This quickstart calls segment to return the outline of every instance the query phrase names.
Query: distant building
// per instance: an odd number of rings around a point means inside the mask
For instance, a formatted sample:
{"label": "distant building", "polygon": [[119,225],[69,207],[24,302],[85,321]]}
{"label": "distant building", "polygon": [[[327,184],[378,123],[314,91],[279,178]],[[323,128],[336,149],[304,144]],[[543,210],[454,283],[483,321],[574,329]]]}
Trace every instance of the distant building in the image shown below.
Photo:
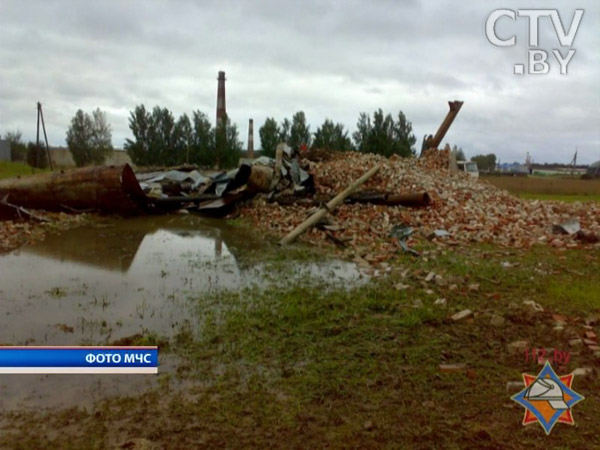
{"label": "distant building", "polygon": [[0,161],[11,161],[11,149],[10,142],[7,140],[1,140],[0,138]]}
{"label": "distant building", "polygon": [[516,162],[513,163],[506,163],[498,164],[496,170],[499,172],[505,173],[522,174],[526,174],[530,172],[527,166]]}

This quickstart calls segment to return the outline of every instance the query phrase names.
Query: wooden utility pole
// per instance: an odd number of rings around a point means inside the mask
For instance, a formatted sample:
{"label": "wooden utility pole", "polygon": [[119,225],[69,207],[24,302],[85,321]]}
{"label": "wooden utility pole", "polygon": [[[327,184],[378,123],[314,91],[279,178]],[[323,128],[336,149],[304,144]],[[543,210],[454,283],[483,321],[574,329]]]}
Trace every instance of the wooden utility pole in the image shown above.
{"label": "wooden utility pole", "polygon": [[50,153],[49,152],[49,148],[46,130],[43,116],[42,105],[38,100],[37,105],[37,122],[36,145],[36,162],[39,167],[39,142],[40,120],[41,122],[45,140],[46,150],[49,165],[51,170],[53,170],[53,166]]}

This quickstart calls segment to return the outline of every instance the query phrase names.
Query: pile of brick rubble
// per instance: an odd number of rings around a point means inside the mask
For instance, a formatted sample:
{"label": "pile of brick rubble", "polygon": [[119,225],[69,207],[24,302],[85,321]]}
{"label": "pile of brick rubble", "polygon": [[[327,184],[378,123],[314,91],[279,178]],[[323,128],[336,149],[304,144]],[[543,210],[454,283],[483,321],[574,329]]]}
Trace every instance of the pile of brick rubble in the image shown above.
{"label": "pile of brick rubble", "polygon": [[[433,239],[441,245],[456,245],[473,242],[491,242],[507,247],[526,248],[538,243],[547,244],[558,248],[591,245],[573,235],[560,235],[553,232],[553,225],[577,218],[586,237],[600,236],[600,205],[596,203],[563,203],[520,199],[480,179],[471,178],[468,174],[448,171],[448,151],[431,150],[422,158],[383,157],[378,155],[352,152],[335,154],[327,161],[309,162],[310,171],[315,177],[317,194],[334,196],[376,164],[382,165],[378,173],[363,185],[361,189],[397,192],[428,192],[433,201],[428,207],[416,208],[363,204],[343,204],[333,214],[340,230],[325,232],[315,228],[300,238],[308,242],[325,241],[328,233],[354,247],[364,247],[382,260],[398,251],[398,241],[389,234],[394,225],[409,225],[418,231],[408,241],[409,245],[438,229],[446,230],[450,236]],[[241,215],[253,221],[257,228],[282,236],[288,233],[309,216],[313,207],[294,204],[285,206],[268,202],[265,197],[258,196],[250,203],[243,206],[240,211]]]}

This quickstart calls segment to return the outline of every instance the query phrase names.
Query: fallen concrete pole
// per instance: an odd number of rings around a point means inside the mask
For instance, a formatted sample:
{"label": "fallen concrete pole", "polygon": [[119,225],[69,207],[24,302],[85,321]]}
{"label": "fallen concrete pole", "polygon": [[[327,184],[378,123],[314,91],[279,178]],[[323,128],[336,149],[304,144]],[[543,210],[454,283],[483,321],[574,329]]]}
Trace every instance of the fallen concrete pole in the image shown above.
{"label": "fallen concrete pole", "polygon": [[96,210],[107,213],[115,213],[127,215],[139,212],[146,206],[146,197],[139,184],[132,169],[128,164],[123,166],[98,166],[51,173],[46,173],[8,179],[0,180],[0,197],[14,205],[32,209],[39,209],[51,211],[69,210],[73,211]]}
{"label": "fallen concrete pole", "polygon": [[314,226],[318,221],[328,213],[331,212],[340,204],[361,185],[375,174],[380,169],[381,165],[376,165],[354,182],[325,205],[317,211],[306,220],[298,226],[280,241],[280,245],[285,245],[290,243],[310,228]]}

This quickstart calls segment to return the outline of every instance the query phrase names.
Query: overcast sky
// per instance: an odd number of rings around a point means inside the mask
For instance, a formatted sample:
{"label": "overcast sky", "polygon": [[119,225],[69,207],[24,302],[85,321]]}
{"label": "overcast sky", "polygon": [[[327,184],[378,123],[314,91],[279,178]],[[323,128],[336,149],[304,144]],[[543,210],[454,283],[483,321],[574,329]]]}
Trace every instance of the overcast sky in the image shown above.
{"label": "overcast sky", "polygon": [[[600,4],[599,0],[557,1],[343,0],[171,1],[18,1],[0,0],[0,133],[19,128],[26,139],[35,139],[36,101],[42,102],[50,145],[65,145],[65,133],[77,108],[88,112],[98,107],[106,111],[113,130],[113,145],[120,148],[129,134],[128,115],[138,104],[167,107],[177,116],[197,110],[207,113],[214,123],[218,70],[226,71],[227,111],[245,143],[249,117],[255,119],[255,141],[267,115],[280,121],[303,109],[314,132],[326,117],[342,123],[353,133],[360,111],[372,112],[378,108],[396,115],[401,109],[412,123],[419,149],[424,134],[434,133],[446,113],[448,100],[460,99],[466,102],[444,142],[461,146],[467,155],[495,152],[501,161],[523,161],[528,150],[536,161],[569,162],[577,146],[579,162],[589,163],[600,159]],[[572,47],[576,52],[564,76],[550,51],[548,75],[513,75],[513,64],[528,62],[528,19],[502,17],[497,24],[497,33],[502,40],[516,34],[518,43],[512,47],[494,47],[485,37],[485,21],[496,8],[517,10],[530,7],[559,10],[565,28],[569,27],[576,7],[585,11]],[[560,46],[549,18],[540,18],[540,46],[546,50],[561,49],[565,56],[569,48]]]}

